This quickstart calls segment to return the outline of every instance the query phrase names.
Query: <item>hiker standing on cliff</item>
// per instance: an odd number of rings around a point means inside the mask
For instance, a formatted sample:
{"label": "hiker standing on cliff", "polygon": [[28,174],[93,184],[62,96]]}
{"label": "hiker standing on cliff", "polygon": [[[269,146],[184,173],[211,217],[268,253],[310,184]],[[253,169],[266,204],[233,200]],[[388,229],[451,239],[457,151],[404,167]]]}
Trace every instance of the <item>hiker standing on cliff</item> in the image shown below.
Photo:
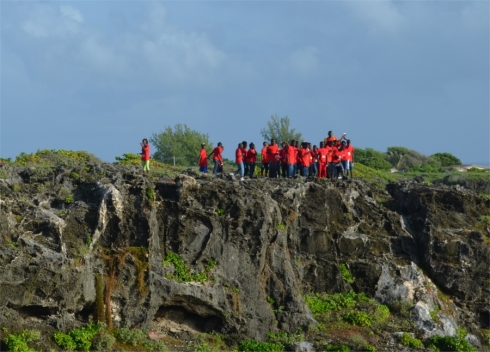
{"label": "hiker standing on cliff", "polygon": [[213,175],[216,175],[220,167],[222,167],[223,163],[222,153],[223,151],[223,147],[221,142],[219,142],[215,148],[213,150],[208,156],[209,159],[212,155],[213,157],[214,166],[213,171]]}
{"label": "hiker standing on cliff", "polygon": [[249,169],[249,176],[252,180],[255,171],[255,167],[257,158],[257,151],[255,150],[255,146],[253,142],[251,143],[250,144],[249,149],[247,152],[247,157]]}
{"label": "hiker standing on cliff", "polygon": [[202,143],[201,146],[200,154],[198,162],[199,166],[199,171],[205,173],[207,173],[208,170],[207,169],[208,164],[207,161],[207,154],[205,148],[205,143]]}
{"label": "hiker standing on cliff", "polygon": [[145,172],[149,175],[150,167],[150,147],[148,143],[148,141],[145,137],[140,144],[142,148],[142,152],[140,153],[142,162],[143,170],[143,175]]}

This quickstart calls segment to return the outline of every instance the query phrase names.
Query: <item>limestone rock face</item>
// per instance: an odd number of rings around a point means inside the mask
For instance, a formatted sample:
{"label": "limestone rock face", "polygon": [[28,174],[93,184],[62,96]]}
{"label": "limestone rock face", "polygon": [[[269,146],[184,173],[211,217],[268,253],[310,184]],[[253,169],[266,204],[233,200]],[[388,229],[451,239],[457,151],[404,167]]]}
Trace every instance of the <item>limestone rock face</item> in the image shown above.
{"label": "limestone rock face", "polygon": [[[157,336],[165,334],[181,338],[200,332],[214,331],[264,340],[269,331],[306,329],[315,322],[303,298],[304,293],[361,291],[383,303],[400,301],[411,302],[414,322],[428,335],[453,335],[459,326],[465,326],[477,342],[481,328],[489,329],[489,224],[481,218],[490,214],[490,201],[470,191],[446,186],[427,186],[420,184],[389,184],[385,190],[359,180],[344,182],[307,182],[261,179],[239,182],[226,176],[211,179],[182,174],[175,180],[161,178],[157,181],[144,178],[131,169],[109,165],[93,169],[100,177],[89,182],[70,178],[70,170],[57,169],[41,177],[31,170],[8,169],[8,179],[0,180],[0,326],[31,326],[48,331],[69,329],[97,319],[98,277],[105,287],[104,301],[109,298],[112,323],[116,326],[136,326],[149,329]],[[178,254],[192,274],[203,274],[207,280],[178,280],[174,265],[162,265],[170,253]],[[343,278],[339,264],[347,266],[354,280],[351,285]],[[298,346],[298,350],[309,350],[309,344]]]}

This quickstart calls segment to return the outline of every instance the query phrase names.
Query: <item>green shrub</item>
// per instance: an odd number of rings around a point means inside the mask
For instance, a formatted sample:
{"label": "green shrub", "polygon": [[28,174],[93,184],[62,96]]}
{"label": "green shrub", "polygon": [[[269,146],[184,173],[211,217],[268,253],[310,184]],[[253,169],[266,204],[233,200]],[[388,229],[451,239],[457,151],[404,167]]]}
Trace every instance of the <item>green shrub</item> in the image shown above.
{"label": "green shrub", "polygon": [[241,341],[238,345],[238,351],[249,352],[281,352],[285,350],[283,345],[279,343],[263,342],[255,341],[257,340],[249,340]]}
{"label": "green shrub", "polygon": [[341,274],[344,280],[349,284],[355,283],[354,282],[355,280],[350,273],[346,265],[344,264],[340,264],[339,267]]}
{"label": "green shrub", "polygon": [[356,148],[355,153],[355,162],[362,164],[376,170],[390,170],[392,166],[389,162],[385,160],[386,154],[375,150],[371,148],[361,149],[363,148]]}
{"label": "green shrub", "polygon": [[20,333],[14,334],[9,334],[5,340],[5,344],[9,351],[16,352],[35,352],[35,350],[29,347],[27,343],[33,341],[40,339],[40,332],[35,330],[25,330]]}
{"label": "green shrub", "polygon": [[55,342],[61,347],[67,350],[82,350],[86,351],[90,350],[92,344],[92,340],[99,330],[105,327],[105,324],[98,324],[92,323],[88,325],[71,331],[67,334],[60,332],[54,332],[54,338]]}
{"label": "green shrub", "polygon": [[291,334],[284,332],[279,332],[275,333],[269,332],[268,335],[270,342],[277,343],[284,345],[292,345],[298,342],[304,341],[304,335],[300,333],[301,334]]}
{"label": "green shrub", "polygon": [[428,347],[436,351],[444,351],[467,352],[475,352],[478,350],[470,344],[465,338],[467,334],[465,329],[458,329],[457,335],[451,336],[444,336],[436,335],[429,339],[428,343]]}
{"label": "green shrub", "polygon": [[312,312],[314,314],[319,314],[330,311],[336,311],[340,310],[344,308],[349,308],[354,306],[358,302],[368,302],[371,300],[363,293],[356,294],[353,290],[348,293],[335,293],[337,294],[316,293],[305,295],[305,302]]}
{"label": "green shrub", "polygon": [[85,151],[72,151],[60,149],[61,150],[51,150],[45,149],[43,150],[38,150],[36,153],[28,154],[22,152],[15,160],[12,164],[18,166],[43,165],[59,166],[72,167],[78,164],[95,163],[102,163],[99,159],[93,155]]}
{"label": "green shrub", "polygon": [[153,203],[155,200],[155,193],[154,189],[150,186],[149,185],[146,189],[146,196],[150,203]]}
{"label": "green shrub", "polygon": [[344,345],[339,345],[331,344],[326,347],[325,351],[335,351],[346,352],[350,352],[350,348],[348,346]]}
{"label": "green shrub", "polygon": [[361,326],[366,327],[370,327],[372,324],[373,320],[371,316],[367,313],[362,311],[350,311],[344,316],[344,320],[349,323],[353,325]]}
{"label": "green shrub", "polygon": [[400,342],[405,346],[410,348],[419,349],[423,349],[424,347],[422,341],[416,338],[412,337],[409,333],[406,332],[405,331],[400,339]]}
{"label": "green shrub", "polygon": [[167,347],[163,341],[159,340],[145,340],[142,345],[146,350],[151,351],[165,352],[168,350]]}
{"label": "green shrub", "polygon": [[108,333],[99,333],[97,334],[96,334],[93,340],[93,349],[100,352],[113,350],[112,349],[112,348],[116,340],[116,338],[110,334]]}
{"label": "green shrub", "polygon": [[174,273],[165,275],[167,278],[176,280],[180,283],[185,282],[189,282],[194,281],[202,283],[208,282],[209,278],[208,273],[216,264],[215,260],[210,259],[207,264],[205,268],[206,272],[191,274],[190,269],[185,263],[179,255],[171,252],[168,252],[163,262],[164,267],[172,265],[174,266]]}
{"label": "green shrub", "polygon": [[148,334],[140,329],[118,328],[115,332],[115,338],[125,344],[131,344],[132,346],[136,346],[141,344],[142,343],[146,340]]}

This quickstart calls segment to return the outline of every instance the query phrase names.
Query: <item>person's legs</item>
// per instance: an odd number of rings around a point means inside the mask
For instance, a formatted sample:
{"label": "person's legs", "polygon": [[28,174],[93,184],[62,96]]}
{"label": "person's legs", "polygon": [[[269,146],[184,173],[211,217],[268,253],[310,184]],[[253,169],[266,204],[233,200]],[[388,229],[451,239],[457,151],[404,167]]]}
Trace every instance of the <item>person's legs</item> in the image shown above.
{"label": "person's legs", "polygon": [[249,174],[249,163],[247,162],[242,163],[244,164],[244,174],[247,175]]}
{"label": "person's legs", "polygon": [[347,175],[349,168],[349,162],[348,160],[344,160],[342,161],[343,171],[343,176],[347,176]]}
{"label": "person's legs", "polygon": [[326,163],[319,163],[319,168],[318,177],[321,178],[325,178],[326,176]]}
{"label": "person's legs", "polygon": [[276,177],[275,168],[274,162],[270,161],[272,162],[269,162],[269,178],[274,178]]}
{"label": "person's legs", "polygon": [[217,160],[213,160],[214,164],[213,173],[213,175],[216,175],[218,171],[219,163],[219,161]]}
{"label": "person's legs", "polygon": [[239,164],[240,175],[242,179],[244,176],[244,164],[245,163],[241,162]]}
{"label": "person's legs", "polygon": [[302,176],[306,179],[308,176],[309,167],[305,166],[302,169]]}
{"label": "person's legs", "polygon": [[252,178],[253,178],[255,170],[256,164],[255,162],[251,162],[250,164],[249,162],[249,177]]}
{"label": "person's legs", "polygon": [[150,169],[150,161],[148,160],[144,161],[143,162],[143,174],[146,170],[147,175],[149,173]]}
{"label": "person's legs", "polygon": [[352,180],[353,176],[353,170],[354,166],[353,162],[350,162],[349,165],[350,177]]}

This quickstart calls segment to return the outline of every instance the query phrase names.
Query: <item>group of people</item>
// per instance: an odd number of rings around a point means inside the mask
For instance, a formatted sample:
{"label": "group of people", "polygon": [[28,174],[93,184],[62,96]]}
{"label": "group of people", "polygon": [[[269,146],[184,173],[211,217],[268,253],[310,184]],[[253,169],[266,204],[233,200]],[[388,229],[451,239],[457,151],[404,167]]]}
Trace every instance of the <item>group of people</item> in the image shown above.
{"label": "group of people", "polygon": [[[338,140],[330,130],[327,137],[316,146],[304,141],[300,142],[294,140],[282,142],[281,149],[274,138],[270,143],[264,142],[260,154],[260,175],[271,178],[288,178],[297,177],[298,173],[305,179],[309,176],[321,178],[343,178],[352,177],[354,157],[354,149],[345,133]],[[240,175],[242,181],[246,175],[253,179],[258,159],[258,153],[253,142],[248,146],[247,141],[240,142],[235,152],[235,162],[238,168],[232,175]],[[214,162],[213,175],[223,171],[223,146],[221,142],[208,155],[205,149],[205,144],[202,144],[199,160],[200,172],[207,172],[207,160],[211,158]]]}

